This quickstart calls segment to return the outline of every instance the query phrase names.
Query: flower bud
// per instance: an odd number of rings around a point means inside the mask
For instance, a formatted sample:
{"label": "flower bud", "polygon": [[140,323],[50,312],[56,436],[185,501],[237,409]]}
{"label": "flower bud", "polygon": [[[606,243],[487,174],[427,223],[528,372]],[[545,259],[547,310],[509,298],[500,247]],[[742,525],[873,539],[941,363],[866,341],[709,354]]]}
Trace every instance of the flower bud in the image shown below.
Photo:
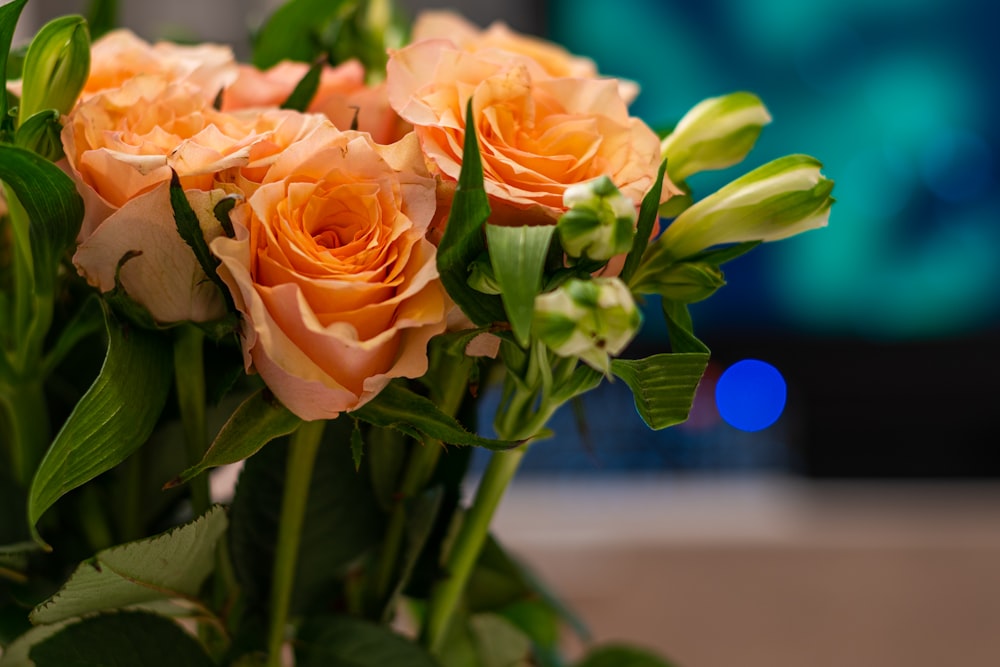
{"label": "flower bud", "polygon": [[633,288],[637,293],[648,294],[658,294],[671,301],[688,304],[697,302],[707,298],[725,284],[724,276],[718,266],[703,262],[681,262],[674,264],[669,264],[644,273],[640,282],[634,284]]}
{"label": "flower bud", "polygon": [[622,194],[606,175],[597,179],[569,187],[564,194],[563,201],[568,210],[558,221],[557,229],[563,249],[570,258],[583,258],[600,261],[606,261],[617,255],[626,252],[631,248],[635,231],[636,213],[634,203]]}
{"label": "flower bud", "polygon": [[692,206],[679,215],[649,248],[632,283],[640,283],[639,274],[656,270],[656,265],[687,258],[716,245],[755,241],[771,241],[783,239],[808,230],[825,226],[828,221],[830,207],[835,200],[830,196],[834,183],[820,174],[821,163],[814,158],[802,155],[791,155],[770,162],[737,179]]}
{"label": "flower bud", "polygon": [[723,96],[704,100],[688,111],[675,128],[661,143],[661,155],[667,159],[667,170],[672,181],[679,182],[698,172],[726,168],[743,160],[756,141],[764,124],[770,123],[771,117],[758,97],[748,92],[738,92]]}
{"label": "flower bud", "polygon": [[587,280],[571,279],[555,290],[536,297],[532,332],[556,354],[563,357],[577,357],[594,368],[606,374],[610,373],[610,359],[622,352],[638,331],[642,321],[641,314],[627,286],[619,278],[596,278]]}
{"label": "flower bud", "polygon": [[65,16],[53,20],[43,26],[31,43],[26,54],[22,74],[22,91],[18,114],[18,124],[22,123],[40,110],[55,109],[61,114],[67,113],[75,103],[89,75],[90,61],[90,40],[86,20],[80,16]]}
{"label": "flower bud", "polygon": [[466,283],[472,288],[482,293],[492,295],[498,295],[502,291],[500,285],[495,276],[494,270],[488,254],[484,253],[479,257],[469,266],[470,272]]}
{"label": "flower bud", "polygon": [[38,112],[30,117],[17,128],[14,139],[14,144],[18,146],[32,151],[48,160],[55,162],[63,158],[64,154],[61,138],[62,127],[59,114],[55,109],[47,109]]}

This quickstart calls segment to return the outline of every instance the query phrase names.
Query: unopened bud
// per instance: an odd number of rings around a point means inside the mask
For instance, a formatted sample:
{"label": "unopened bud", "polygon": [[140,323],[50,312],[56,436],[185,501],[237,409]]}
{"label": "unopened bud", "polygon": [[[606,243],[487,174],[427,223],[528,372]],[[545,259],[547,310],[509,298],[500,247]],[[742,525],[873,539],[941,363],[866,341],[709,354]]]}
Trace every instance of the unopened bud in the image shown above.
{"label": "unopened bud", "polygon": [[737,179],[692,206],[679,215],[648,249],[632,284],[641,282],[639,274],[656,270],[657,265],[685,259],[713,246],[753,241],[773,241],[783,239],[808,230],[826,226],[833,201],[831,194],[834,183],[820,174],[821,163],[814,158],[803,155],[791,155],[770,162]]}
{"label": "unopened bud", "polygon": [[583,258],[600,261],[606,261],[617,255],[627,252],[631,248],[635,231],[636,215],[635,205],[630,199],[624,196],[607,176],[569,187],[564,194],[564,204],[568,209],[557,222],[557,229],[563,249],[570,258]]}
{"label": "unopened bud", "polygon": [[556,354],[563,357],[577,357],[594,368],[606,374],[610,373],[610,359],[623,351],[638,331],[643,319],[628,287],[619,278],[595,278],[586,280],[571,279],[556,289],[536,297],[532,331]]}
{"label": "unopened bud", "polygon": [[679,182],[698,172],[726,168],[743,160],[756,142],[763,126],[771,121],[771,117],[758,97],[748,92],[738,92],[723,96],[706,99],[688,111],[675,128],[661,143],[661,156],[667,159],[667,170],[672,181]]}
{"label": "unopened bud", "polygon": [[43,26],[31,43],[25,58],[22,74],[22,90],[17,122],[23,123],[37,112],[53,108],[61,114],[67,113],[75,103],[89,75],[90,61],[90,40],[86,20],[80,16],[65,16],[53,20]]}
{"label": "unopened bud", "polygon": [[14,139],[14,145],[30,150],[47,159],[54,162],[64,157],[64,153],[60,135],[62,129],[59,113],[53,109],[47,109],[32,115],[17,128]]}

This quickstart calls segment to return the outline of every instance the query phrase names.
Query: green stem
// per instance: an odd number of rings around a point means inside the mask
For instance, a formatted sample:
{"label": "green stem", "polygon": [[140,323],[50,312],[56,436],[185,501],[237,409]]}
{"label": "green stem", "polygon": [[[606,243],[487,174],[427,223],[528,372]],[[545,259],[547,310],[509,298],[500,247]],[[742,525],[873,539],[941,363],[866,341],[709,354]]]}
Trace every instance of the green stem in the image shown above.
{"label": "green stem", "polygon": [[122,496],[120,538],[123,543],[139,539],[143,536],[142,515],[141,510],[143,506],[142,500],[143,480],[142,449],[133,453],[123,464]]}
{"label": "green stem", "polygon": [[286,624],[290,606],[302,527],[307,503],[313,464],[322,438],[325,421],[319,420],[302,424],[290,439],[285,481],[272,581],[271,614],[268,647],[268,667],[281,667],[281,652],[284,641]]}
{"label": "green stem", "polygon": [[516,449],[493,453],[482,478],[472,505],[465,514],[445,565],[445,577],[433,588],[429,602],[421,640],[433,655],[440,655],[446,637],[455,611],[489,531],[491,520],[507,487],[514,476],[527,448],[526,444]]}
{"label": "green stem", "polygon": [[10,433],[10,450],[11,468],[15,480],[21,487],[27,487],[34,475],[35,470],[47,449],[51,435],[47,405],[40,379],[8,386],[0,386],[0,409],[5,409]]}
{"label": "green stem", "polygon": [[[203,341],[204,335],[201,330],[191,324],[178,328],[174,340],[174,366],[178,403],[183,427],[187,456],[189,465],[195,465],[202,459],[208,447],[206,419],[205,413],[206,397],[203,356]],[[192,509],[196,517],[207,512],[211,504],[209,481],[209,475],[199,475],[190,481]]]}
{"label": "green stem", "polygon": [[375,571],[373,592],[369,604],[369,614],[381,617],[390,592],[390,588],[399,560],[398,556],[404,540],[406,525],[406,501],[417,495],[431,477],[443,450],[443,445],[438,441],[430,441],[425,443],[419,442],[414,443],[410,452],[403,480],[393,505],[383,544],[381,548]]}

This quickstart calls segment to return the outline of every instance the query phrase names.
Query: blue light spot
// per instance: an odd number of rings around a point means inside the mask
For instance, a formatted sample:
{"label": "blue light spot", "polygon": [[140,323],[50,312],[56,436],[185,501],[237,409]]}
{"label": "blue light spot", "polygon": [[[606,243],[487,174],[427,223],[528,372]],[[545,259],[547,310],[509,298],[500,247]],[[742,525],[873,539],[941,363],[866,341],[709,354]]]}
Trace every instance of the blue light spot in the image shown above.
{"label": "blue light spot", "polygon": [[716,386],[716,402],[720,414],[727,423],[738,429],[751,432],[761,430],[773,424],[781,415],[785,405],[787,392],[785,380],[779,371],[768,363],[757,360],[744,360],[731,365],[720,377]]}

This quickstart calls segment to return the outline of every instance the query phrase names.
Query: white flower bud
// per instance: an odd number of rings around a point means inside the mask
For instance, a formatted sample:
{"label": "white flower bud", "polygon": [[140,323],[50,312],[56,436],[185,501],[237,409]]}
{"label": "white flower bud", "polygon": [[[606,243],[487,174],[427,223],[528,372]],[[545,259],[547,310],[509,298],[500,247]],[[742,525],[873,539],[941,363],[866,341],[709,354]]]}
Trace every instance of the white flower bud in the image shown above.
{"label": "white flower bud", "polygon": [[606,261],[617,255],[628,251],[631,247],[635,231],[636,215],[635,205],[630,199],[624,196],[606,175],[597,179],[569,187],[564,194],[563,201],[568,210],[558,221],[557,228],[561,243],[567,255],[572,259],[583,258],[600,261]]}
{"label": "white flower bud", "polygon": [[[834,184],[820,173],[821,163],[814,158],[802,155],[791,155],[773,161],[754,170],[693,205],[678,216],[650,247],[645,256],[637,274],[656,270],[655,264],[685,259],[716,245],[756,241],[773,241],[783,239],[808,230],[826,226],[833,199],[830,195]],[[638,274],[633,280],[634,285],[640,280]]]}
{"label": "white flower bud", "polygon": [[695,106],[683,117],[674,130],[661,142],[661,155],[667,159],[667,170],[672,181],[679,182],[698,172],[726,168],[743,160],[756,141],[763,126],[771,121],[771,117],[758,97],[748,92],[738,92],[723,96],[706,99]]}
{"label": "white flower bud", "polygon": [[606,374],[610,373],[610,359],[623,351],[636,334],[641,324],[641,314],[627,286],[619,278],[596,278],[588,280],[571,279],[556,289],[536,297],[532,331],[556,354],[563,357],[577,357],[594,368]]}

